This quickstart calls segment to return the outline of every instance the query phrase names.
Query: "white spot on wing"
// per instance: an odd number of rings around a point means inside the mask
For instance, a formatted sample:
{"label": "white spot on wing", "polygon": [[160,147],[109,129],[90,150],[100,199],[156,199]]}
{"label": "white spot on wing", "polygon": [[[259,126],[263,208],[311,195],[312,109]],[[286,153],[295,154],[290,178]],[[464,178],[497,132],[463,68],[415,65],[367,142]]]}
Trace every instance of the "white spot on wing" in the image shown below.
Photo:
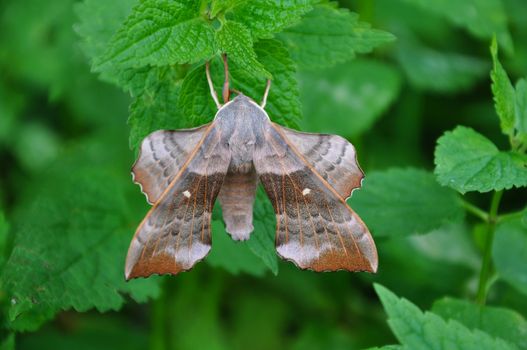
{"label": "white spot on wing", "polygon": [[183,194],[186,198],[190,198],[191,197],[191,193],[187,190],[183,192]]}
{"label": "white spot on wing", "polygon": [[304,188],[302,192],[303,197],[304,196],[308,195],[311,191],[312,190],[308,188]]}

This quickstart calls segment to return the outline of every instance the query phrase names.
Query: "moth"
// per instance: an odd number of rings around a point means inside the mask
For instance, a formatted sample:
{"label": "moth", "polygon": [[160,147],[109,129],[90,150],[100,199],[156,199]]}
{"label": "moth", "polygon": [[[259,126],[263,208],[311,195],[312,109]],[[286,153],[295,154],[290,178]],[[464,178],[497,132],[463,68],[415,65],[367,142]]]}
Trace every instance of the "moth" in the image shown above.
{"label": "moth", "polygon": [[276,249],[281,258],[294,262],[299,268],[320,271],[346,270],[376,272],[378,264],[376,247],[367,227],[346,202],[352,191],[360,186],[364,175],[357,162],[355,148],[344,138],[332,135],[301,132],[283,127],[272,122],[264,109],[270,86],[268,80],[261,105],[241,93],[229,101],[230,96],[227,60],[224,56],[225,78],[223,93],[224,105],[220,104],[212,83],[208,62],[206,66],[206,74],[212,97],[219,109],[211,123],[192,129],[154,131],[142,141],[139,156],[132,169],[133,179],[142,189],[152,207],[137,229],[128,251],[125,267],[125,278],[147,277],[152,274],[176,274],[190,269],[207,255],[211,248],[211,215],[215,200],[219,199],[227,231],[234,240],[248,240],[253,229],[253,206],[257,185],[261,183],[273,206],[276,217]]}

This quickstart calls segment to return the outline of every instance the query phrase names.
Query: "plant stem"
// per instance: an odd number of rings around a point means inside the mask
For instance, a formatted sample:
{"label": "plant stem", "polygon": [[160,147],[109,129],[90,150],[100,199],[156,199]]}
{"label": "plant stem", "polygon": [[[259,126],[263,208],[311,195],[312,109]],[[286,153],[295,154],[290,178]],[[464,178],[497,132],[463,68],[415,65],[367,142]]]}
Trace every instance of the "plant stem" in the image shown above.
{"label": "plant stem", "polygon": [[498,223],[505,220],[509,220],[517,218],[521,218],[524,214],[525,216],[525,210],[526,209],[514,212],[501,215],[500,214],[497,218],[497,221]]}
{"label": "plant stem", "polygon": [[492,265],[491,258],[492,247],[497,219],[498,215],[497,216],[499,205],[504,191],[498,191],[493,194],[487,222],[487,233],[485,239],[482,265],[479,280],[478,290],[476,299],[477,303],[484,305],[486,301],[488,280],[490,279]]}
{"label": "plant stem", "polygon": [[464,207],[466,211],[481,219],[482,221],[487,222],[489,221],[489,214],[488,214],[484,211],[478,207],[469,202],[462,199],[461,200],[462,206]]}

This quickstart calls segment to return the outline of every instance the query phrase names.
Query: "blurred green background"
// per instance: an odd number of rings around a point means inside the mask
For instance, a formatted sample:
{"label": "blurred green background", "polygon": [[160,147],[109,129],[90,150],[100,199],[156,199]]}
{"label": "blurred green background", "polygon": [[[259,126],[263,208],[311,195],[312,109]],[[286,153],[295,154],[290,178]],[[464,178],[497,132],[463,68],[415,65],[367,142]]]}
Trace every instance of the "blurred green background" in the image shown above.
{"label": "blurred green background", "polygon": [[[104,275],[103,280],[64,269],[79,281],[79,292],[64,295],[78,311],[50,311],[44,301],[20,319],[12,307],[18,300],[1,291],[5,347],[12,341],[8,328],[22,331],[16,335],[16,347],[22,349],[282,349],[358,349],[397,342],[387,324],[385,314],[371,283],[380,283],[424,309],[429,309],[434,301],[446,296],[473,300],[476,291],[481,258],[480,229],[471,217],[418,236],[389,237],[374,231],[380,259],[378,274],[340,272],[319,274],[297,269],[293,264],[279,261],[277,275],[250,257],[237,254],[228,241],[209,263],[199,263],[190,273],[138,282],[129,296],[121,274],[126,246],[148,207],[138,187],[133,185],[129,173],[135,154],[129,148],[127,120],[130,96],[94,75],[78,37],[80,2],[72,0],[1,0],[0,13],[0,208],[6,219],[0,219],[2,264],[8,260],[13,246],[22,241],[27,250],[48,249],[51,261],[63,260],[69,265],[95,264],[92,273]],[[415,167],[432,170],[436,138],[459,124],[470,126],[489,137],[501,148],[507,148],[507,138],[500,133],[491,95],[489,74],[492,64],[488,48],[494,32],[500,43],[501,60],[513,82],[527,74],[527,4],[524,0],[483,1],[473,17],[464,18],[464,9],[440,7],[462,2],[436,2],[428,7],[424,1],[396,0],[356,1],[342,0],[338,6],[351,9],[376,28],[393,33],[398,39],[370,53],[328,69],[299,69],[297,74],[304,118],[299,124],[304,131],[337,133],[348,138],[358,149],[359,161],[366,174],[395,167]],[[517,290],[498,279],[487,299],[489,304],[511,308],[527,316],[527,299]],[[527,192],[522,189],[506,193],[501,207],[504,212],[524,208]],[[35,268],[34,274],[23,278],[54,278],[45,274],[47,261],[21,259],[17,262]],[[491,194],[468,194],[467,199],[487,209]],[[43,221],[50,231],[15,238],[19,229],[37,230]],[[89,260],[69,256],[64,250],[81,248],[84,244]],[[97,311],[83,303],[83,298],[101,298]],[[84,240],[72,241],[69,230],[81,230]],[[113,235],[111,245],[103,238]],[[57,283],[56,290],[69,288]],[[119,288],[112,284],[118,278]]]}

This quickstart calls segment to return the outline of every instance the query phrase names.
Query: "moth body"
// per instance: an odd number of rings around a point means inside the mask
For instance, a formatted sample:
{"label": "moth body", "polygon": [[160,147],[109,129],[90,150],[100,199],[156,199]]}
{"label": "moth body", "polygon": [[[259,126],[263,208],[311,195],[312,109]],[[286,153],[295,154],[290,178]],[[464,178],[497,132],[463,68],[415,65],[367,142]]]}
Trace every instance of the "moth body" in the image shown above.
{"label": "moth body", "polygon": [[231,154],[230,162],[227,174],[219,194],[219,199],[227,231],[234,240],[246,240],[250,238],[250,233],[254,230],[253,223],[253,208],[258,180],[255,170],[253,160],[255,148],[260,147],[263,141],[263,134],[262,125],[269,119],[266,113],[247,97],[243,95],[239,95],[231,102],[218,111],[214,121],[221,132],[222,142]]}

